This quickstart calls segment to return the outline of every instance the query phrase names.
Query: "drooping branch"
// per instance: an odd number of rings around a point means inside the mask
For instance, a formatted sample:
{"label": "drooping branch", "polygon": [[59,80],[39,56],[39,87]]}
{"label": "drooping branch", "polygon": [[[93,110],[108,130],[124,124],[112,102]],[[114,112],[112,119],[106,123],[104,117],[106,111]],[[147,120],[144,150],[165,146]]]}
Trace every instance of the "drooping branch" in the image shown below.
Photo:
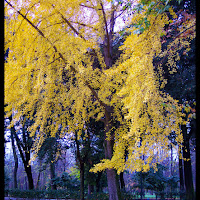
{"label": "drooping branch", "polygon": [[59,14],[60,14],[62,18],[74,32],[75,33],[81,38],[85,41],[87,40],[79,33],[67,19],[59,12]]}
{"label": "drooping branch", "polygon": [[[66,60],[63,56],[62,53],[60,53],[57,49],[57,47],[53,44],[51,42],[38,27],[33,24],[27,17],[28,16],[26,16],[16,9],[9,1],[5,0],[8,4],[10,6],[21,16],[38,32],[47,42],[51,44],[52,48],[54,49],[56,53],[58,53],[60,57],[64,63],[65,64],[67,65],[67,61]],[[84,80],[82,80],[86,83],[85,84],[90,90],[95,97],[99,102],[101,106],[106,107],[106,104],[101,101],[98,96],[96,92],[93,88],[89,83],[88,81]],[[61,16],[74,32],[85,41],[87,40],[77,32],[77,31],[66,18],[65,19],[63,15]],[[78,71],[71,65],[70,64],[70,68],[73,72],[78,73]]]}

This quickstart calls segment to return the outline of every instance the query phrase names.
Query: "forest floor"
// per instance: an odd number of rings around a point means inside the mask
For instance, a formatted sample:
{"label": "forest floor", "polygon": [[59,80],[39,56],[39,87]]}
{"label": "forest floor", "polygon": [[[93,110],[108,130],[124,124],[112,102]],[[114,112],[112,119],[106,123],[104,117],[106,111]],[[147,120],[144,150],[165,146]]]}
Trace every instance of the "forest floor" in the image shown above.
{"label": "forest floor", "polygon": [[[4,197],[4,200],[65,200],[63,199],[45,199],[31,198],[22,198],[8,197]],[[146,198],[144,199],[142,200],[156,200],[156,199],[150,198]],[[164,200],[174,200],[174,197],[173,199],[167,198]],[[139,199],[130,199],[133,200],[141,200]],[[69,200],[76,200],[74,199],[66,199]],[[176,200],[179,200],[179,198],[176,198]],[[158,199],[157,200],[160,200],[160,198],[156,198]]]}
{"label": "forest floor", "polygon": [[[46,199],[30,198],[24,198],[10,197],[4,197],[4,200],[66,200],[64,199],[58,199],[60,198],[56,199],[48,199],[50,198]],[[66,199],[69,200],[76,200],[74,199]]]}

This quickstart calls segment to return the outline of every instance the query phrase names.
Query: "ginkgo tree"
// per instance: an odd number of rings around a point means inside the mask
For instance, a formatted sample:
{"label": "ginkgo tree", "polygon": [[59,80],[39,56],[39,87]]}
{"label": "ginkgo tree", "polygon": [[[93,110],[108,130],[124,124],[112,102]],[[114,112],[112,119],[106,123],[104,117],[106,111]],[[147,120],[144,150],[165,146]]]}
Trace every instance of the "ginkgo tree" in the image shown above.
{"label": "ginkgo tree", "polygon": [[[173,9],[166,4],[170,1],[129,0],[125,1],[113,0],[28,0],[17,1],[13,0],[5,0],[5,13],[7,17],[5,21],[5,49],[9,49],[9,53],[5,67],[5,94],[6,112],[10,115],[13,110],[17,111],[16,119],[23,115],[34,120],[34,124],[29,129],[31,136],[35,136],[33,149],[36,154],[50,131],[52,138],[59,130],[61,138],[67,133],[77,133],[79,138],[84,129],[87,138],[86,124],[91,118],[104,123],[105,133],[104,142],[105,158],[90,171],[94,172],[106,170],[109,194],[109,200],[116,200],[121,198],[116,172],[120,173],[126,169],[148,171],[152,164],[156,169],[156,163],[161,160],[157,156],[160,150],[167,153],[167,146],[169,142],[168,136],[172,131],[176,132],[178,144],[182,142],[182,135],[179,127],[182,122],[181,111],[177,101],[159,89],[165,86],[165,81],[162,77],[162,62],[154,68],[153,60],[156,56],[162,58],[168,54],[171,58],[168,63],[172,71],[175,69],[176,49],[182,46],[189,46],[190,37],[179,40],[179,47],[176,47],[177,43],[170,43],[166,51],[162,52],[161,38],[165,34],[165,25],[170,23],[166,11],[175,16]],[[124,29],[119,33],[126,38],[120,48],[122,53],[118,60],[114,59],[113,51],[115,44],[116,29],[120,22],[124,22]],[[187,21],[189,25],[182,28],[188,29],[190,24],[195,23],[194,21]],[[125,151],[129,153],[125,160]],[[36,131],[41,134],[35,135]],[[145,159],[140,158],[145,155]]]}

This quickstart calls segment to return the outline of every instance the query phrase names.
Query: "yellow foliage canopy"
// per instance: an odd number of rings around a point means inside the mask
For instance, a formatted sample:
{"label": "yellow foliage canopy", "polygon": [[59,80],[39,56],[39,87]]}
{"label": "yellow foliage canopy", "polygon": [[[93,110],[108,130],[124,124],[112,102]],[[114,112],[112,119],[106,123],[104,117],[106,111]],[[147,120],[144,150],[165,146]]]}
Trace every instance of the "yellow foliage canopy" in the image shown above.
{"label": "yellow foliage canopy", "polygon": [[[5,47],[10,49],[9,56],[5,65],[5,95],[6,111],[10,114],[13,109],[17,111],[16,118],[25,115],[34,119],[35,123],[28,129],[35,140],[34,149],[36,153],[49,131],[53,137],[60,127],[62,128],[60,137],[67,133],[84,130],[84,125],[91,117],[100,120],[105,116],[105,108],[113,107],[112,118],[120,122],[119,128],[115,129],[114,136],[115,142],[112,160],[105,159],[92,170],[95,171],[110,168],[116,168],[119,172],[127,168],[134,170],[149,170],[149,164],[159,162],[155,158],[161,150],[167,152],[167,146],[169,142],[168,136],[174,130],[177,135],[177,142],[181,144],[182,138],[179,127],[182,120],[178,102],[168,95],[160,92],[160,80],[153,67],[153,58],[161,54],[161,45],[160,36],[165,33],[164,27],[168,22],[167,16],[163,13],[156,15],[147,15],[151,26],[139,34],[135,34],[136,28],[129,28],[130,34],[121,47],[123,54],[117,62],[110,67],[106,65],[105,57],[106,51],[102,53],[100,46],[105,40],[109,33],[113,33],[114,23],[111,27],[114,12],[115,17],[125,13],[119,5],[110,1],[87,0],[39,0],[23,1],[23,5],[19,6],[16,1],[6,4],[6,14],[8,18],[5,22]],[[127,23],[136,23],[146,12],[132,16]],[[94,58],[98,59],[100,67],[94,67]],[[124,155],[126,148],[129,152],[127,161]],[[111,136],[111,132],[106,132],[108,140]],[[108,41],[105,47],[112,46]],[[39,134],[35,134],[38,129]]]}

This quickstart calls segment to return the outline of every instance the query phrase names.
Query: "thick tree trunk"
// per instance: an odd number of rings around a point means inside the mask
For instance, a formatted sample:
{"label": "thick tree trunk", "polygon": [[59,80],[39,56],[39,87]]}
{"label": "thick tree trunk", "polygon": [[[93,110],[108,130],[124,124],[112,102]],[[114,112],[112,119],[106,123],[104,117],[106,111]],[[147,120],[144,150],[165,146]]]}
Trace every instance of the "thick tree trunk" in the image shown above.
{"label": "thick tree trunk", "polygon": [[24,162],[25,172],[26,170],[29,185],[29,189],[31,190],[35,188],[34,187],[32,173],[31,165],[29,165],[30,157],[30,146],[26,152],[25,150],[25,154],[26,160],[25,158]]}
{"label": "thick tree trunk", "polygon": [[109,193],[109,200],[120,200],[121,198],[120,190],[119,187],[119,183],[118,183],[116,171],[113,169],[108,169],[106,170],[107,174],[108,189]]}
{"label": "thick tree trunk", "polygon": [[186,126],[182,126],[183,138],[183,148],[184,166],[184,177],[185,183],[186,195],[186,199],[189,200],[193,200],[195,199],[194,194],[193,180],[192,175],[192,171],[191,162],[190,153],[189,140],[190,138],[188,133],[187,135],[187,130]]}
{"label": "thick tree trunk", "polygon": [[18,188],[17,181],[17,177],[18,163],[18,158],[16,152],[16,148],[14,142],[14,135],[13,131],[15,131],[13,126],[12,128],[11,126],[11,140],[13,153],[14,159],[14,164],[15,162],[14,167],[14,174],[13,172],[14,180],[14,188],[17,189]]}
{"label": "thick tree trunk", "polygon": [[[109,200],[119,200],[121,199],[121,195],[120,190],[119,183],[117,175],[116,170],[112,169],[107,169],[106,171],[107,175],[107,179],[109,195]],[[107,132],[108,134],[112,126],[111,125],[111,112],[107,111],[112,108],[105,108],[105,124],[104,122],[105,128],[105,140],[104,144],[105,156],[106,159],[111,159],[113,154],[114,136],[112,135],[110,135],[109,141],[107,138]]]}
{"label": "thick tree trunk", "polygon": [[32,166],[28,165],[28,163],[25,163],[26,166],[25,167],[24,165],[27,176],[29,185],[29,190],[35,189],[34,188],[33,180],[31,167]]}

